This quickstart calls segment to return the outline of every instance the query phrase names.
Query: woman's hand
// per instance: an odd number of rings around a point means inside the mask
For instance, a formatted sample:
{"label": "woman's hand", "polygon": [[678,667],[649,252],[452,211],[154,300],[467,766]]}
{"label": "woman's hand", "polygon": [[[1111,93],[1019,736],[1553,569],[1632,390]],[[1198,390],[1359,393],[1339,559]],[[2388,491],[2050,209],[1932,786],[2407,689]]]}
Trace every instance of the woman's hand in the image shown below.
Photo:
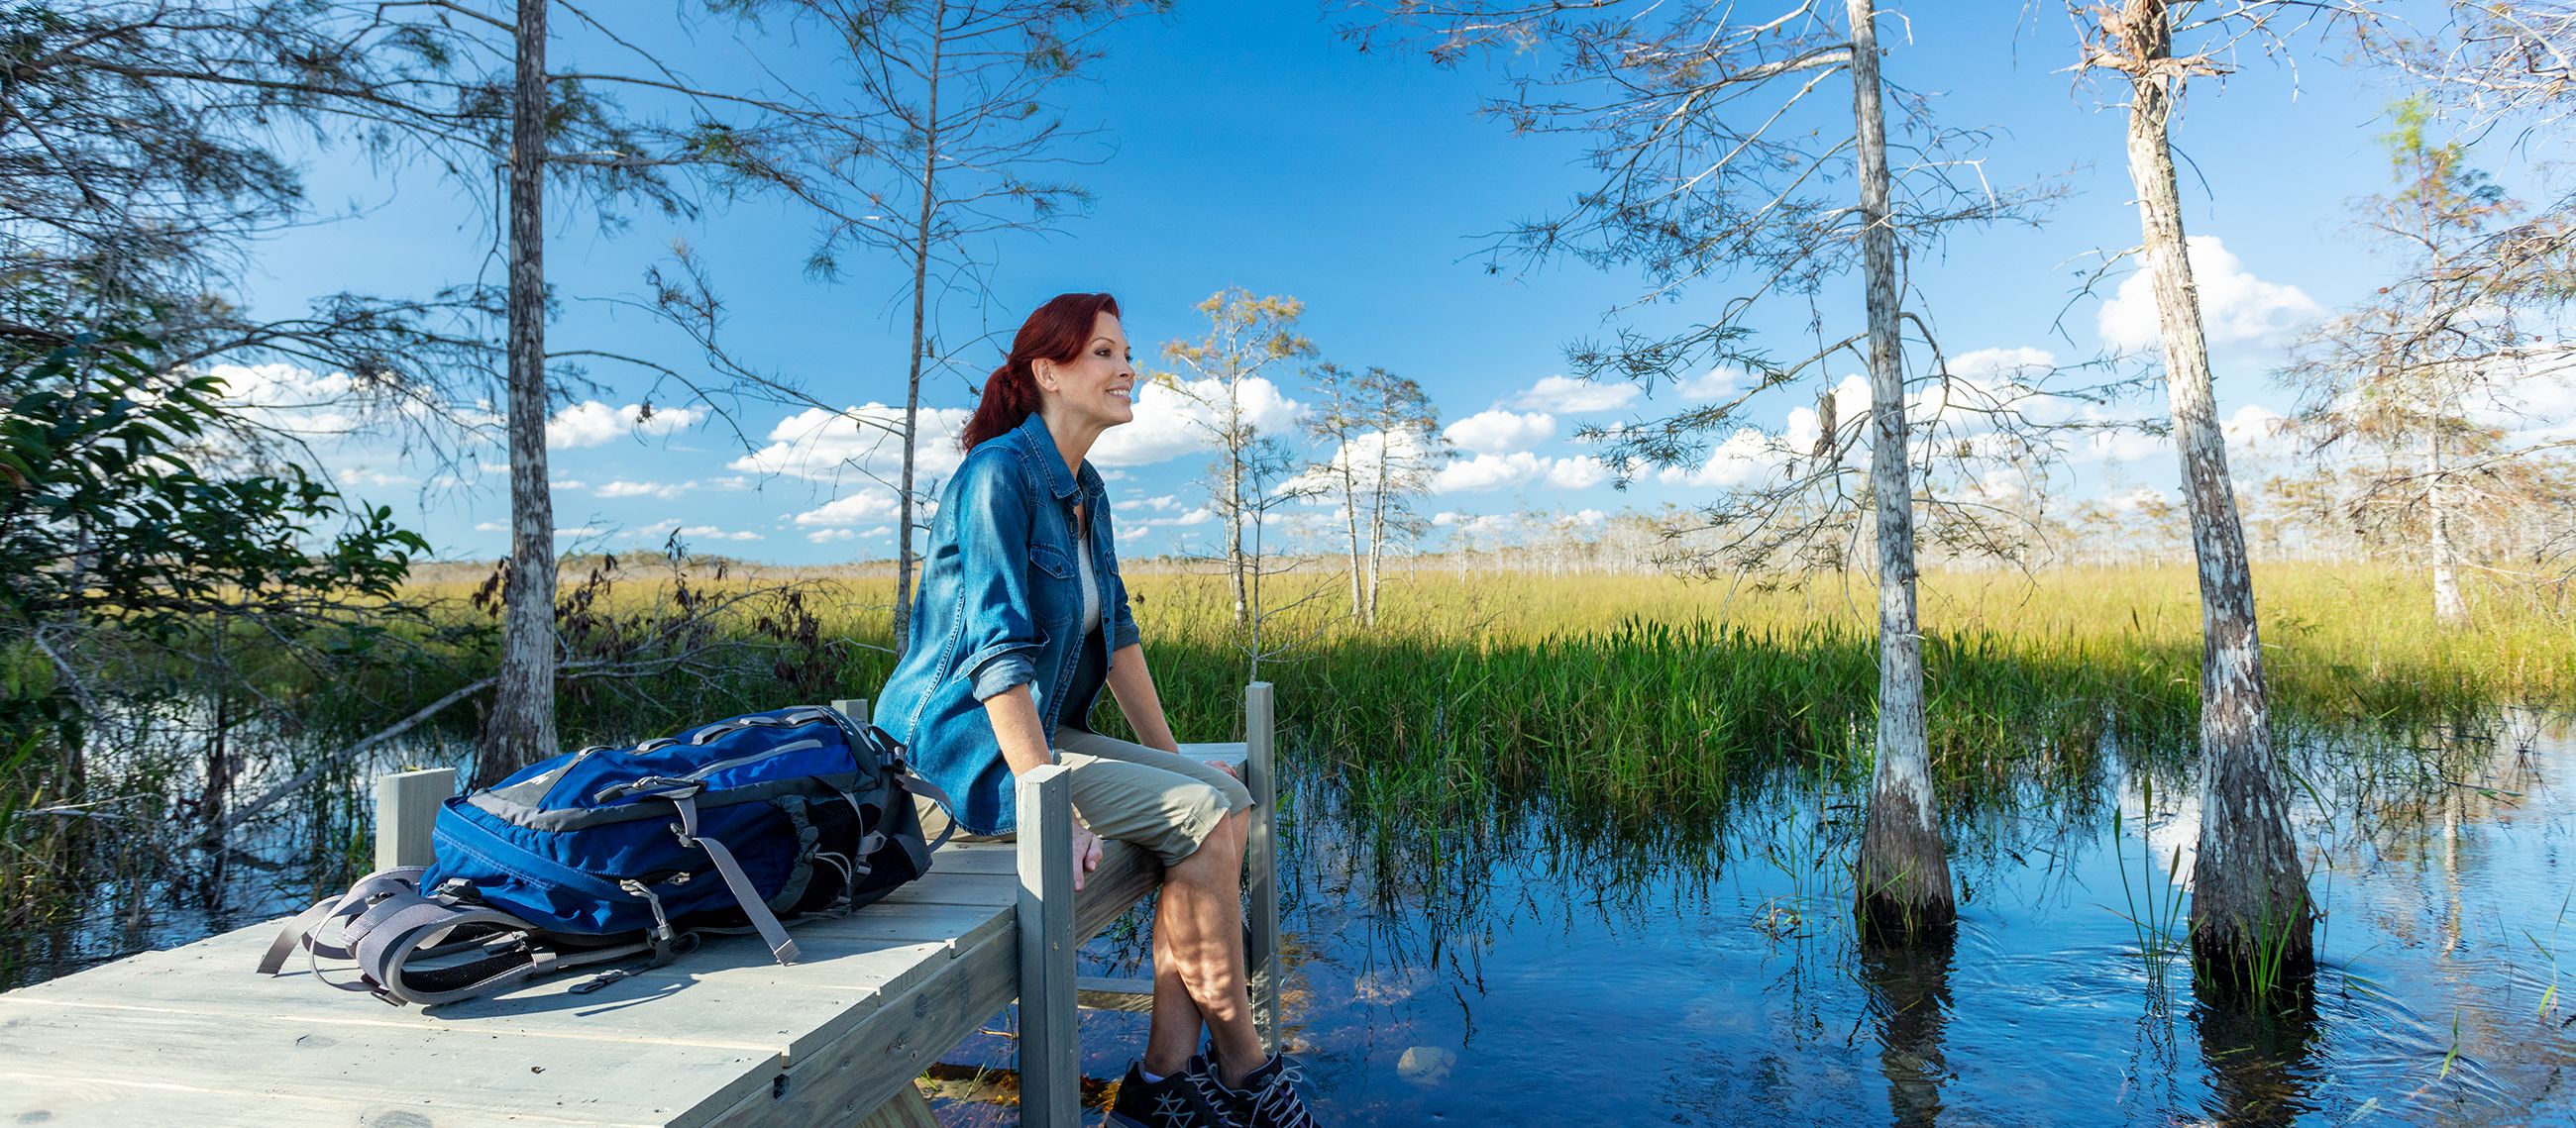
{"label": "woman's hand", "polygon": [[1074,864],[1073,878],[1074,888],[1079,893],[1084,887],[1089,873],[1096,869],[1101,860],[1103,846],[1101,838],[1077,820],[1072,827],[1071,852]]}

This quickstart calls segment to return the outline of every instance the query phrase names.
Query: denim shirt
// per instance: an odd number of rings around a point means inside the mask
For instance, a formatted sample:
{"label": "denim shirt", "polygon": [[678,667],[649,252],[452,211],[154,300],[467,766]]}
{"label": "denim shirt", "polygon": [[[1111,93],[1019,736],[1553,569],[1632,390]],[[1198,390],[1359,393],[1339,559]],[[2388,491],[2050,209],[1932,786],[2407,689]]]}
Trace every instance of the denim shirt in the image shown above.
{"label": "denim shirt", "polygon": [[[981,702],[1019,685],[1030,685],[1043,732],[1052,733],[1060,723],[1083,728],[1115,651],[1139,641],[1114,552],[1114,533],[1103,482],[1087,461],[1071,474],[1041,416],[1032,414],[1016,428],[976,446],[943,486],[912,611],[910,644],[883,689],[876,722],[905,747],[913,767],[956,799],[961,829],[978,834],[1006,833],[1016,826],[1015,782]],[[1083,594],[1076,552],[1090,553],[1091,572],[1103,615],[1097,632],[1082,631]],[[1088,543],[1077,543],[1073,505],[1079,498],[1089,519]]]}

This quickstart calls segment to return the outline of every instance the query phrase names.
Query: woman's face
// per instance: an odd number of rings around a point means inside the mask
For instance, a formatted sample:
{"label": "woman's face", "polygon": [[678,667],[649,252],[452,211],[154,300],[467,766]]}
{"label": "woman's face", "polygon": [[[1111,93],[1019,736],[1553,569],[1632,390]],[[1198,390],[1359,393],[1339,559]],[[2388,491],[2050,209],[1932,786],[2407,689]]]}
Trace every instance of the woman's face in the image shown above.
{"label": "woman's face", "polygon": [[1132,392],[1136,379],[1130,348],[1118,318],[1103,311],[1095,320],[1092,337],[1073,360],[1064,362],[1041,361],[1031,367],[1043,394],[1068,417],[1109,427],[1133,420]]}

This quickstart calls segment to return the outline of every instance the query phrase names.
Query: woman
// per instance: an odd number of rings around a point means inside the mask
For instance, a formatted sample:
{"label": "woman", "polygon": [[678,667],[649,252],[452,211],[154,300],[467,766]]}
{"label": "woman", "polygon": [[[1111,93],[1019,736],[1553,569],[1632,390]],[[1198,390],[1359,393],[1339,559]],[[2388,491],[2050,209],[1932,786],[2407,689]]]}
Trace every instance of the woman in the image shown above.
{"label": "woman", "polygon": [[[933,525],[906,653],[884,687],[880,724],[906,746],[915,768],[956,798],[958,824],[972,834],[1006,833],[1016,826],[1014,776],[1051,762],[1066,766],[1077,820],[1072,843],[1078,889],[1100,860],[1101,836],[1133,842],[1158,854],[1166,870],[1153,930],[1154,999],[1147,1051],[1121,1084],[1109,1123],[1137,1128],[1311,1128],[1292,1062],[1263,1054],[1251,1015],[1242,944],[1240,881],[1252,800],[1241,783],[1222,770],[1182,757],[1156,693],[1119,575],[1105,486],[1084,457],[1101,432],[1133,419],[1134,368],[1115,300],[1109,294],[1066,294],[1045,303],[1023,323],[1003,364],[992,373],[962,439],[966,459],[946,483]],[[1105,683],[1143,745],[1089,732],[1087,715]],[[1214,1060],[1195,1055],[1202,1026],[1209,1031]]]}

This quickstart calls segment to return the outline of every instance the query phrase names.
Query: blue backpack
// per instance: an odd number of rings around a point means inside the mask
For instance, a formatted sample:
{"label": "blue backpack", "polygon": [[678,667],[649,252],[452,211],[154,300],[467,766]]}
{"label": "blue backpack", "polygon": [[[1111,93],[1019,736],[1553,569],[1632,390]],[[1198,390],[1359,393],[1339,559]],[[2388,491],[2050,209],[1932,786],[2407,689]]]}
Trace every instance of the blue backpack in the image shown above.
{"label": "blue backpack", "polygon": [[[533,765],[491,787],[447,800],[434,821],[432,865],[380,871],[291,921],[260,964],[272,974],[298,945],[318,958],[355,959],[362,982],[344,985],[395,1003],[435,1004],[476,997],[539,975],[648,954],[659,967],[712,933],[757,932],[782,964],[798,955],[783,920],[867,904],[928,871],[937,842],[926,841],[912,796],[923,795],[947,808],[947,796],[908,771],[892,738],[826,707],[799,707],[730,718],[626,749],[592,747]],[[627,974],[612,970],[575,990],[587,990]],[[336,942],[321,934],[338,922]]]}

